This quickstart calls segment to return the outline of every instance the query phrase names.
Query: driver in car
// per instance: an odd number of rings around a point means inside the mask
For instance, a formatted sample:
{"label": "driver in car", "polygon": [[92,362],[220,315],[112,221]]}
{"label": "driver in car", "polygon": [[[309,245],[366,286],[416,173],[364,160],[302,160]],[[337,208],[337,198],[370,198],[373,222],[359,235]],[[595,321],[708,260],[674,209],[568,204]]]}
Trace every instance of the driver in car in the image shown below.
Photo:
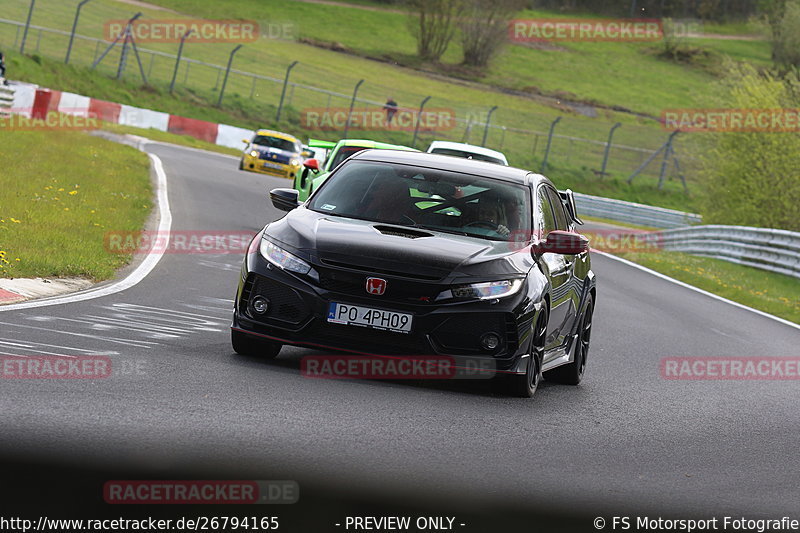
{"label": "driver in car", "polygon": [[480,196],[476,207],[467,218],[467,225],[474,229],[479,228],[489,229],[501,236],[506,237],[519,228],[519,212],[517,204],[513,199],[499,192],[487,191]]}

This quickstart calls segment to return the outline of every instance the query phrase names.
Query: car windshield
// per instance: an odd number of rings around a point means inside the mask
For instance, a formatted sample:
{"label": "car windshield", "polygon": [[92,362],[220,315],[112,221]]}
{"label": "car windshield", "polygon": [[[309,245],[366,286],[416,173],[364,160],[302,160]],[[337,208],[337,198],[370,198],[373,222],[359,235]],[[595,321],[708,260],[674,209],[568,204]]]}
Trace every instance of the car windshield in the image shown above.
{"label": "car windshield", "polygon": [[257,135],[252,139],[252,144],[260,146],[278,149],[292,152],[296,152],[300,151],[295,142],[285,139],[277,137],[262,135]]}
{"label": "car windshield", "polygon": [[488,162],[492,163],[505,165],[505,162],[497,158],[486,155],[460,150],[443,148],[436,148],[431,151],[431,153],[451,156]]}
{"label": "car windshield", "polygon": [[460,234],[493,240],[514,240],[530,231],[530,202],[526,187],[486,177],[405,165],[374,162],[351,161],[330,178],[314,197],[308,207],[315,211],[340,216]]}
{"label": "car windshield", "polygon": [[332,160],[330,170],[334,169],[343,161],[352,155],[356,153],[366,149],[366,147],[350,146],[341,146]]}

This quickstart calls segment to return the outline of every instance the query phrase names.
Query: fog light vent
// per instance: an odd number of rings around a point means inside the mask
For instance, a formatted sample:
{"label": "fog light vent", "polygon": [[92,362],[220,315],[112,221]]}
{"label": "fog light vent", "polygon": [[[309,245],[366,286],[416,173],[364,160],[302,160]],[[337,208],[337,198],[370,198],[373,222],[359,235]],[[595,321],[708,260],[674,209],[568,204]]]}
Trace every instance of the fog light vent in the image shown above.
{"label": "fog light vent", "polygon": [[261,296],[257,296],[251,301],[251,306],[254,312],[258,314],[265,314],[269,309],[269,301],[265,298]]}
{"label": "fog light vent", "polygon": [[481,347],[486,350],[493,351],[497,349],[500,346],[501,340],[500,336],[497,333],[491,332],[483,335],[480,340]]}

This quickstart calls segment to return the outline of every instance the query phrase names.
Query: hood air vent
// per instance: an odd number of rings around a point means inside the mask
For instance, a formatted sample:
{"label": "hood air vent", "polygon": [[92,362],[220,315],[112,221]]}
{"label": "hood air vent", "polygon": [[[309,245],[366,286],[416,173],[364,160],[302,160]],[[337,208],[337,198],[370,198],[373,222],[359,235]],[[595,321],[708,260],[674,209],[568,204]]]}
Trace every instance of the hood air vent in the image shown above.
{"label": "hood air vent", "polygon": [[410,228],[393,226],[377,225],[373,227],[384,235],[389,235],[413,239],[433,236],[432,234]]}

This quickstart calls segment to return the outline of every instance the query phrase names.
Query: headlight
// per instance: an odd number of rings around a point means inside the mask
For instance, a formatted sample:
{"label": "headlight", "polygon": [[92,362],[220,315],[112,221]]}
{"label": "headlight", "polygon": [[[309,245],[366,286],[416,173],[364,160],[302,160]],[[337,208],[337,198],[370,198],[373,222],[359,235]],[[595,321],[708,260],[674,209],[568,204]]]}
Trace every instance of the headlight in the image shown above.
{"label": "headlight", "polygon": [[253,150],[250,152],[250,156],[254,157],[258,157],[259,156],[259,152],[257,150]]}
{"label": "headlight", "polygon": [[293,166],[300,166],[302,162],[300,158],[295,157],[291,159],[290,164]]}
{"label": "headlight", "polygon": [[470,284],[455,286],[448,290],[444,291],[437,296],[436,300],[458,299],[463,300],[474,299],[481,300],[503,298],[514,294],[519,291],[522,285],[522,279],[516,279]]}
{"label": "headlight", "polygon": [[308,263],[277,246],[273,243],[267,240],[262,238],[259,250],[262,256],[271,263],[285,270],[302,274],[306,274],[310,271],[311,267]]}

